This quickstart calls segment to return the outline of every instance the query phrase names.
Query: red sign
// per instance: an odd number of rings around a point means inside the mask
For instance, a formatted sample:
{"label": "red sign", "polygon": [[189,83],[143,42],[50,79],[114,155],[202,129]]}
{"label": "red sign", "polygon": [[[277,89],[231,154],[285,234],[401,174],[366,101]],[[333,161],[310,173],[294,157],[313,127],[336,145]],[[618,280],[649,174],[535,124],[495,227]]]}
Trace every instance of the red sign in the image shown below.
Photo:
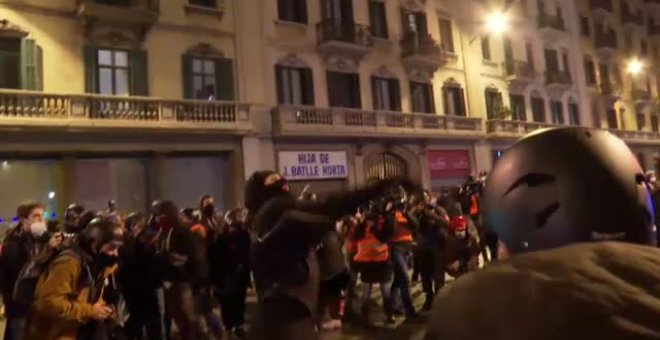
{"label": "red sign", "polygon": [[451,177],[468,177],[471,173],[470,156],[469,151],[463,150],[430,150],[427,152],[431,179],[437,179]]}

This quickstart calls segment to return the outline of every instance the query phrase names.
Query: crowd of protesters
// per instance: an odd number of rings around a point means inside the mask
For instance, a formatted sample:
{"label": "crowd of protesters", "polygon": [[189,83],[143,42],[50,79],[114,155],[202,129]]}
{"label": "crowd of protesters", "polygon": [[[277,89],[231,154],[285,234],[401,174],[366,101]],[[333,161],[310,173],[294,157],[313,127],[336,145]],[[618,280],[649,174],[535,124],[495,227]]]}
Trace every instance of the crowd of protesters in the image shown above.
{"label": "crowd of protesters", "polygon": [[[0,286],[4,301],[7,323],[4,339],[170,339],[174,336],[184,339],[202,339],[245,338],[247,326],[245,319],[248,288],[255,287],[259,308],[251,328],[271,333],[260,338],[287,338],[286,333],[276,335],[277,324],[295,323],[296,309],[309,314],[307,329],[312,333],[340,328],[345,321],[368,327],[372,325],[372,287],[377,284],[381,293],[385,325],[395,324],[400,316],[414,320],[422,310],[416,310],[411,294],[411,282],[421,281],[426,298],[422,311],[430,310],[434,296],[444,286],[446,275],[456,278],[478,267],[480,255],[486,261],[497,255],[494,250],[487,251],[490,237],[482,226],[478,207],[484,178],[471,179],[464,185],[434,193],[393,184],[381,185],[368,194],[349,192],[334,201],[332,197],[321,200],[315,194],[307,192],[296,195],[289,193],[286,180],[274,172],[262,172],[258,180],[261,192],[247,194],[246,207],[219,212],[211,195],[202,196],[197,207],[179,209],[172,201],[155,201],[148,212],[118,213],[113,201],[108,210],[92,210],[72,203],[65,212],[62,227],[44,218],[44,206],[35,202],[22,203],[17,210],[18,222],[7,232],[0,257]],[[277,230],[284,214],[290,222],[287,206],[331,216],[332,225],[319,220],[319,232],[311,232],[315,221],[307,219],[293,237]],[[285,286],[305,281],[310,270],[309,254],[318,259],[317,287],[307,292],[286,293],[297,297],[312,293],[314,298],[301,298],[302,304],[274,299]],[[268,196],[278,197],[283,192],[293,201],[276,205],[269,214]],[[302,258],[303,276],[296,264]],[[273,313],[262,322],[264,313]]]}

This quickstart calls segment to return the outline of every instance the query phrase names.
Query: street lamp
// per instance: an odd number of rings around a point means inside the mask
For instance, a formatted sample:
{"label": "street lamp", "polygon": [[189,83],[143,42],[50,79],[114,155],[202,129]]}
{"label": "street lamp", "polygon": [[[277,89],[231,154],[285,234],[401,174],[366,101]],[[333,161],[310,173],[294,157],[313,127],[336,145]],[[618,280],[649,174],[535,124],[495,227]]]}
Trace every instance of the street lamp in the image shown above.
{"label": "street lamp", "polygon": [[643,70],[644,66],[643,62],[636,58],[629,60],[627,67],[627,72],[634,76],[637,75]]}
{"label": "street lamp", "polygon": [[486,19],[486,25],[487,33],[492,34],[502,34],[508,30],[508,18],[505,12],[496,11],[489,14]]}

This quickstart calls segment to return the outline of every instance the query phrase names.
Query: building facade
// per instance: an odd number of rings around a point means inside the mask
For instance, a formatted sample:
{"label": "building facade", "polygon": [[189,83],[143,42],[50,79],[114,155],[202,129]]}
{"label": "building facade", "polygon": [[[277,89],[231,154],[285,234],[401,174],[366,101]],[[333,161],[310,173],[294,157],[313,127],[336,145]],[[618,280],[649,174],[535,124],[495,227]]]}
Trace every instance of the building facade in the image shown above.
{"label": "building facade", "polygon": [[[49,211],[61,211],[67,203],[74,201],[102,209],[108,199],[115,199],[122,210],[143,210],[151,199],[169,198],[191,207],[202,193],[215,194],[222,208],[240,204],[244,180],[255,170],[273,168],[283,171],[297,191],[310,184],[310,191],[323,192],[363,185],[376,178],[406,176],[431,189],[460,183],[469,175],[484,171],[518,138],[538,128],[565,125],[583,125],[610,129],[630,143],[647,167],[653,170],[659,138],[655,106],[658,85],[652,62],[657,50],[655,19],[660,26],[660,5],[655,1],[617,1],[527,0],[505,1],[410,0],[50,0],[4,0],[0,2],[0,128],[2,132],[0,181],[11,195],[0,195],[0,218],[10,218],[17,203],[28,198],[49,202]],[[643,73],[633,79],[611,71],[626,66],[628,46],[612,45],[612,34],[632,46],[646,63]],[[493,13],[506,13],[508,28],[493,26]]]}

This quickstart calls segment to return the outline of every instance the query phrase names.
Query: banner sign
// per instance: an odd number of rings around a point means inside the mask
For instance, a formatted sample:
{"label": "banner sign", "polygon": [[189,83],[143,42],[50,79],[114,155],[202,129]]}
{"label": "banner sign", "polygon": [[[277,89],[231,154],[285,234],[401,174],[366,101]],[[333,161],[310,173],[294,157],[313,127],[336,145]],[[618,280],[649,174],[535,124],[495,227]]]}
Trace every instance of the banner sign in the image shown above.
{"label": "banner sign", "polygon": [[471,175],[470,152],[466,150],[430,150],[427,152],[431,179],[438,179],[450,177],[467,177]]}
{"label": "banner sign", "polygon": [[348,178],[347,155],[345,151],[283,151],[278,153],[278,159],[279,171],[286,179],[291,181],[302,180],[337,179]]}

